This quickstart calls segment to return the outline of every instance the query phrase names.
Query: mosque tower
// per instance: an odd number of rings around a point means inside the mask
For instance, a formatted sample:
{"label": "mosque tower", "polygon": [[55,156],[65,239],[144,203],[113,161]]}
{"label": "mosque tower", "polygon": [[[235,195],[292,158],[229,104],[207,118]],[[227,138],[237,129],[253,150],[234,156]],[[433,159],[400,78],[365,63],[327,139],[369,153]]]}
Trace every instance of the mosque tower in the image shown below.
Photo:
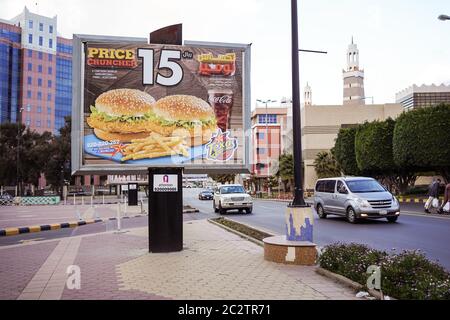
{"label": "mosque tower", "polygon": [[359,68],[359,51],[356,44],[354,42],[352,36],[352,41],[348,48],[347,55],[347,70],[343,70],[343,80],[344,84],[343,93],[343,105],[365,105],[364,78],[364,70]]}

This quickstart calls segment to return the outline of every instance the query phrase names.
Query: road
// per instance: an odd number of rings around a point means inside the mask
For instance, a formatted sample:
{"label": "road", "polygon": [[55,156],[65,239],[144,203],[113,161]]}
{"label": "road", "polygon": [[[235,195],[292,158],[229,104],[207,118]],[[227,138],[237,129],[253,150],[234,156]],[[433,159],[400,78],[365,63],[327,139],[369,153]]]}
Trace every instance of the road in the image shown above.
{"label": "road", "polygon": [[[364,221],[355,225],[350,224],[342,217],[329,217],[325,220],[320,220],[315,216],[314,242],[321,246],[337,242],[352,242],[363,243],[375,248],[391,251],[393,248],[397,251],[420,249],[432,260],[438,260],[441,265],[450,270],[450,217],[436,217],[420,215],[422,209],[421,205],[415,204],[402,205],[402,214],[397,223],[391,224],[384,220]],[[274,234],[284,234],[284,211],[287,203],[282,202],[255,200],[253,214],[228,213],[226,217],[267,231]],[[64,229],[13,236],[0,237],[0,246],[17,244],[29,241],[37,241],[78,235],[112,231],[116,229],[116,221],[108,221],[69,229]],[[213,211],[211,201],[202,201],[198,200],[199,189],[184,189],[184,204],[199,208],[199,213],[183,215],[185,220],[210,218],[220,216]],[[122,229],[147,226],[149,220],[145,217],[122,219]],[[67,212],[61,210],[61,215],[65,216]],[[51,214],[51,220],[55,221],[55,216]]]}
{"label": "road", "polygon": [[[396,251],[420,249],[432,260],[436,260],[450,271],[450,217],[436,217],[419,215],[422,211],[422,206],[418,204],[405,204],[401,206],[402,213],[397,223],[389,223],[385,220],[368,220],[355,225],[348,223],[345,218],[329,216],[326,220],[319,219],[315,214],[314,229],[314,242],[321,246],[336,242],[353,242],[366,244],[374,248],[391,251],[392,249]],[[253,213],[249,215],[229,212],[225,216],[230,219],[248,224],[276,234],[284,234],[284,210],[287,204],[283,202],[255,200]],[[213,211],[211,201],[201,201],[197,198],[198,190],[185,189],[185,203],[190,204],[200,210],[200,217],[220,216]]]}

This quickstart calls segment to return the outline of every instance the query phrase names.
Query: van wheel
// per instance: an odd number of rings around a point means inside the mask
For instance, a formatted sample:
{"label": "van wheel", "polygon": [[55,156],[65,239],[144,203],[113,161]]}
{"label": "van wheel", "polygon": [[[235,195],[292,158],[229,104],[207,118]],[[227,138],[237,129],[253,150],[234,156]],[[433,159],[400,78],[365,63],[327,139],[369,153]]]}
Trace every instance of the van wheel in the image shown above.
{"label": "van wheel", "polygon": [[218,213],[219,211],[216,207],[215,201],[213,201],[213,208],[215,213]]}
{"label": "van wheel", "polygon": [[252,208],[249,208],[245,209],[246,214],[251,214],[252,212]]}
{"label": "van wheel", "polygon": [[351,207],[350,206],[347,210],[347,219],[349,223],[355,224],[359,221],[358,220],[356,216],[356,214],[353,208]]}
{"label": "van wheel", "polygon": [[398,220],[398,216],[394,216],[392,217],[387,217],[387,221],[390,223],[394,223]]}
{"label": "van wheel", "polygon": [[318,204],[317,207],[317,213],[320,219],[324,219],[328,216],[327,215],[324,210],[323,206],[320,204]]}

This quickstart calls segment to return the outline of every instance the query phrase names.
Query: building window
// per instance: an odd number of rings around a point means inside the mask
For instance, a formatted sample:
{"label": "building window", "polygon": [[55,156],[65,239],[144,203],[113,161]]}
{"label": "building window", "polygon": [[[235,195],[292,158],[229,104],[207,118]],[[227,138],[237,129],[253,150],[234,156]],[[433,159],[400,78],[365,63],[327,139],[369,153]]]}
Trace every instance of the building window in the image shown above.
{"label": "building window", "polygon": [[265,154],[266,153],[266,149],[264,148],[257,148],[257,154],[262,155],[260,154]]}
{"label": "building window", "polygon": [[49,48],[53,48],[53,39],[49,39]]}
{"label": "building window", "polygon": [[47,114],[50,115],[51,115],[51,110],[52,112],[51,107],[47,107]]}
{"label": "building window", "polygon": [[29,104],[27,104],[26,110],[27,112],[31,112],[31,105]]}
{"label": "building window", "polygon": [[38,92],[37,95],[38,100],[42,100],[42,92]]}
{"label": "building window", "polygon": [[38,59],[41,60],[43,59],[43,53],[42,52],[38,52]]}
{"label": "building window", "polygon": [[32,63],[28,63],[28,71],[32,71]]}
{"label": "building window", "polygon": [[42,113],[42,108],[43,107],[39,106],[38,105],[37,110],[38,113]]}
{"label": "building window", "polygon": [[50,88],[52,87],[52,81],[50,80],[48,80],[48,86],[47,84],[48,88]]}
{"label": "building window", "polygon": [[50,128],[51,126],[51,120],[47,120],[47,128]]}
{"label": "building window", "polygon": [[48,67],[48,74],[51,75],[52,75],[52,67]]}
{"label": "building window", "polygon": [[51,101],[52,100],[52,96],[51,93],[48,93],[47,96],[47,101]]}
{"label": "building window", "polygon": [[28,39],[28,43],[31,44],[33,43],[33,35],[31,34],[29,34]]}
{"label": "building window", "polygon": [[27,83],[28,85],[32,85],[32,77],[28,77],[27,79]]}
{"label": "building window", "polygon": [[260,114],[262,115],[258,115],[258,123],[261,124],[276,124],[277,122],[277,115],[275,114]]}
{"label": "building window", "polygon": [[29,126],[31,125],[31,120],[29,119],[26,120],[26,125]]}
{"label": "building window", "polygon": [[263,132],[258,132],[257,135],[257,139],[261,140],[264,139],[265,135]]}
{"label": "building window", "polygon": [[49,54],[48,57],[48,61],[51,62],[52,62],[53,58],[53,55]]}
{"label": "building window", "polygon": [[261,163],[257,163],[256,166],[257,170],[261,170],[265,168],[265,164]]}
{"label": "building window", "polygon": [[29,20],[29,28],[32,29],[33,27],[33,21],[31,20]]}
{"label": "building window", "polygon": [[28,52],[28,57],[31,58],[32,58],[32,50],[27,50]]}
{"label": "building window", "polygon": [[38,78],[38,87],[42,87],[42,78]]}
{"label": "building window", "polygon": [[38,72],[41,73],[42,73],[43,68],[42,65],[38,65]]}
{"label": "building window", "polygon": [[51,33],[52,35],[53,31],[53,26],[51,25],[49,25],[49,33]]}
{"label": "building window", "polygon": [[44,26],[43,23],[39,23],[39,31],[43,31]]}
{"label": "building window", "polygon": [[41,36],[39,36],[39,46],[42,46],[43,44],[43,37]]}
{"label": "building window", "polygon": [[36,122],[36,127],[41,127],[41,122],[42,121],[38,120]]}
{"label": "building window", "polygon": [[32,98],[32,94],[31,90],[28,90],[27,93],[27,98],[31,99]]}

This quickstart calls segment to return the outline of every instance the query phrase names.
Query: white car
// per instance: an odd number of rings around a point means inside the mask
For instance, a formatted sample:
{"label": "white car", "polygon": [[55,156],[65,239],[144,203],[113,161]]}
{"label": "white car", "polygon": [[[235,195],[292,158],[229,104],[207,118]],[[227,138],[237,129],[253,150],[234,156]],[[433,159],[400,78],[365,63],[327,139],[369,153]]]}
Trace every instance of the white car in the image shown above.
{"label": "white car", "polygon": [[213,208],[216,213],[225,214],[229,210],[239,210],[239,212],[245,211],[248,214],[252,213],[253,203],[252,197],[246,193],[242,185],[236,184],[231,184],[229,185],[223,185],[219,186],[214,190],[213,203]]}

